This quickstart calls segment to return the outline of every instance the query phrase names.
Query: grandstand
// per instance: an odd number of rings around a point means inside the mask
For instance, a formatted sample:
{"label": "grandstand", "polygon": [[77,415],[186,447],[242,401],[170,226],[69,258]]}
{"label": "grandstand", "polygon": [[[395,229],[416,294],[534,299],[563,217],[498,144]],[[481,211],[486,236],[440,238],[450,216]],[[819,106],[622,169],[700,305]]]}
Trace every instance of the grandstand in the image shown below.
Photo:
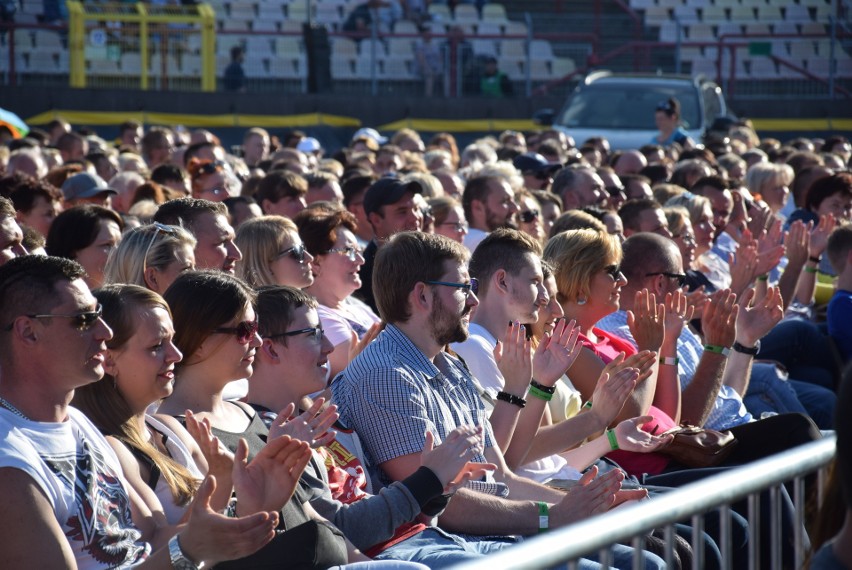
{"label": "grandstand", "polygon": [[[346,31],[346,21],[363,0],[213,0],[209,3],[215,14],[215,70],[219,79],[230,62],[230,49],[237,44],[245,48],[244,68],[250,90],[304,92],[308,90],[309,60],[303,35],[305,22],[326,29],[330,45],[330,74],[335,92],[390,92],[416,94],[422,91],[416,52],[420,36],[419,25],[426,23],[444,58],[442,89],[447,96],[474,92],[477,84],[470,82],[485,57],[497,57],[499,68],[517,85],[516,93],[530,93],[542,85],[552,85],[593,65],[624,71],[679,71],[716,77],[740,95],[761,93],[797,95],[827,92],[821,86],[833,71],[840,86],[850,87],[852,60],[848,52],[849,24],[845,2],[841,2],[837,16],[836,41],[831,41],[831,4],[823,0],[620,0],[511,1],[485,4],[481,10],[466,2],[451,9],[444,3],[430,2],[427,13],[380,13],[374,30]],[[186,25],[162,25],[153,31],[147,70],[143,70],[137,28],[105,19],[86,32],[85,69],[90,85],[134,88],[143,72],[152,78],[154,88],[195,88],[202,69],[202,44],[198,30]],[[7,84],[14,68],[17,84],[63,84],[69,72],[68,36],[62,27],[40,27],[42,0],[21,0],[12,41],[0,43],[0,74]]]}

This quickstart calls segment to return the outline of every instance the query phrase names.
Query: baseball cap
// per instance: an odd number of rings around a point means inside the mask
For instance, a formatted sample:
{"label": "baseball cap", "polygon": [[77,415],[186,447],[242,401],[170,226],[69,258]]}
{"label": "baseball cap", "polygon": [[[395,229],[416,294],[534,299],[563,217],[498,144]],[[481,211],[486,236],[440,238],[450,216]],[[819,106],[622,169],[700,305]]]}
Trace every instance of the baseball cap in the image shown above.
{"label": "baseball cap", "polygon": [[521,172],[538,172],[552,170],[556,170],[562,167],[561,163],[550,163],[540,154],[532,152],[528,152],[517,156],[513,159],[513,165]]}
{"label": "baseball cap", "polygon": [[90,198],[102,193],[117,194],[117,191],[109,187],[103,179],[96,175],[91,174],[87,172],[80,172],[70,177],[62,184],[61,189],[66,201],[71,201],[79,199]]}
{"label": "baseball cap", "polygon": [[381,136],[375,129],[371,128],[361,128],[356,132],[352,138],[354,140],[362,137],[366,137],[371,139],[381,145],[387,142],[387,137]]}
{"label": "baseball cap", "polygon": [[412,181],[405,183],[394,177],[386,177],[377,181],[370,186],[365,194],[363,204],[365,213],[378,212],[381,207],[387,205],[396,203],[407,193],[422,193],[422,187],[418,182]]}
{"label": "baseball cap", "polygon": [[323,148],[317,139],[312,137],[306,137],[299,142],[297,146],[297,150],[307,153],[311,153],[319,151]]}

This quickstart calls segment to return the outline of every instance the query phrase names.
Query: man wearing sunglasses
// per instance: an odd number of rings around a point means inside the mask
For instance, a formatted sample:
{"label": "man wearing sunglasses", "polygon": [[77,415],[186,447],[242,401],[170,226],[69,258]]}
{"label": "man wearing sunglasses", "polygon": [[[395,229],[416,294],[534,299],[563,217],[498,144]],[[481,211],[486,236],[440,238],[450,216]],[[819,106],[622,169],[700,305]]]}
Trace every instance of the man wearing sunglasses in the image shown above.
{"label": "man wearing sunglasses", "polygon": [[549,190],[554,174],[563,166],[559,163],[550,163],[540,154],[531,152],[520,155],[513,159],[513,165],[522,173],[524,180],[524,187],[530,190]]}
{"label": "man wearing sunglasses", "polygon": [[[0,395],[0,430],[4,434],[0,452],[0,480],[5,496],[0,505],[0,568],[71,568],[155,567],[196,568],[201,561],[211,564],[251,554],[272,539],[277,513],[263,513],[232,519],[211,510],[208,502],[216,484],[206,480],[198,490],[189,523],[174,527],[160,526],[125,478],[117,456],[100,432],[81,412],[68,406],[75,388],[102,380],[107,341],[112,338],[112,331],[100,317],[100,309],[84,281],[84,269],[74,261],[48,256],[23,256],[0,267],[0,367],[4,371]],[[163,544],[169,545],[152,552],[151,542]]]}
{"label": "man wearing sunglasses", "polygon": [[[406,479],[419,468],[427,430],[436,434],[436,441],[443,441],[453,429],[465,424],[483,427],[485,451],[475,453],[473,461],[498,465],[495,474],[470,482],[456,492],[439,519],[439,525],[472,535],[533,535],[551,527],[562,526],[610,508],[620,487],[622,476],[615,471],[595,478],[595,468],[566,493],[558,491],[514,474],[505,461],[490,424],[474,380],[463,363],[443,350],[447,344],[468,339],[470,313],[478,304],[475,281],[470,279],[467,268],[468,254],[464,247],[446,237],[419,232],[400,232],[377,253],[375,270],[383,286],[375,290],[378,307],[387,328],[332,382],[333,399],[339,407],[342,423],[355,429],[383,484]],[[632,549],[616,546],[616,567],[631,566]],[[664,568],[664,561],[650,554],[646,555],[646,566]],[[581,561],[581,568],[597,567],[592,561]]]}

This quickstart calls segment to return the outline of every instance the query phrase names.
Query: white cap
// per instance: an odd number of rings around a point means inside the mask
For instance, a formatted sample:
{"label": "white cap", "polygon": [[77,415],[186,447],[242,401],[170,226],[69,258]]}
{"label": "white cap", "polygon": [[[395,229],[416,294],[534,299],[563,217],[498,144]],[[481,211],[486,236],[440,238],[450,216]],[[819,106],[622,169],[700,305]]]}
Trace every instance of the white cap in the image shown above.
{"label": "white cap", "polygon": [[363,137],[369,138],[375,141],[380,145],[386,143],[388,139],[380,135],[375,129],[371,128],[360,128],[354,135],[352,140]]}
{"label": "white cap", "polygon": [[311,153],[316,152],[322,150],[322,146],[316,138],[310,137],[306,137],[299,142],[297,146],[297,150],[307,153]]}

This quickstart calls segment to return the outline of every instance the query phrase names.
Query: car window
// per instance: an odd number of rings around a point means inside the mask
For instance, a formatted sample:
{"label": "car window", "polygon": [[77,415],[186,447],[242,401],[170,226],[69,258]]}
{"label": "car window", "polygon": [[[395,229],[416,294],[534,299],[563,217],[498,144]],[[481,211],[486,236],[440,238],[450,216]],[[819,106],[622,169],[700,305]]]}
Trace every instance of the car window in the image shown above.
{"label": "car window", "polygon": [[682,123],[686,129],[701,128],[700,108],[697,89],[691,85],[650,85],[600,82],[581,88],[572,98],[556,123],[569,128],[631,129],[655,130],[654,113],[656,106],[661,102],[673,96],[679,100],[682,110]]}

